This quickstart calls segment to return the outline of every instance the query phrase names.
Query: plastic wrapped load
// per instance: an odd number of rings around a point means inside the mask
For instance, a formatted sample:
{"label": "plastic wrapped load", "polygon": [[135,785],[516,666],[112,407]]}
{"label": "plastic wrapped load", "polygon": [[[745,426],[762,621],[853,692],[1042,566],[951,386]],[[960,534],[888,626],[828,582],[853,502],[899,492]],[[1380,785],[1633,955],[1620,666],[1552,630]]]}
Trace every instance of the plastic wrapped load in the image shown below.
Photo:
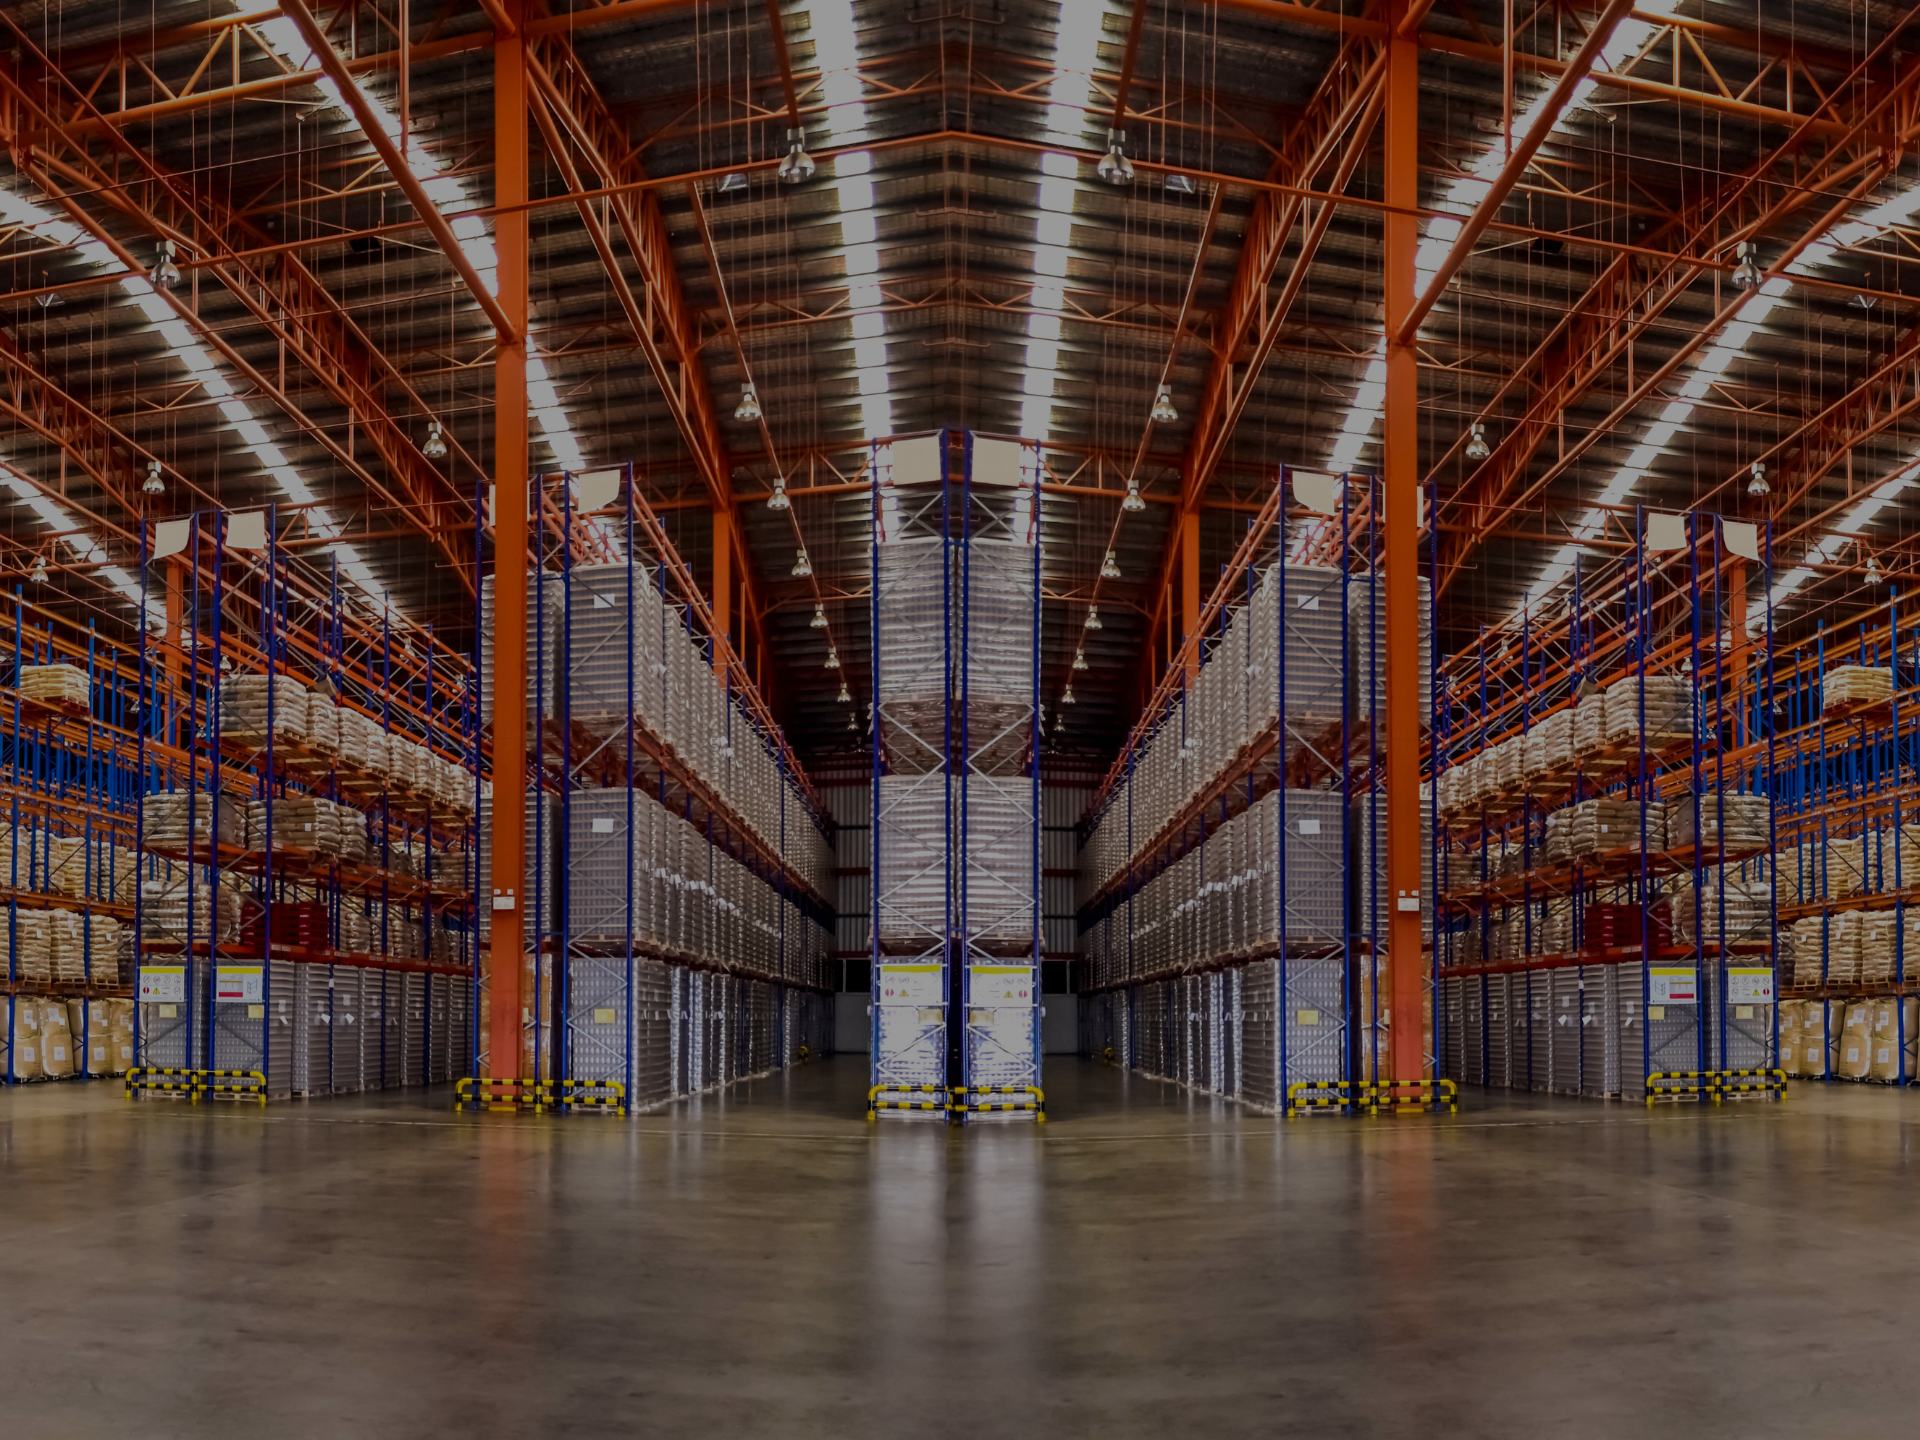
{"label": "plastic wrapped load", "polygon": [[1710,867],[1702,872],[1698,885],[1683,880],[1672,897],[1672,928],[1676,944],[1693,945],[1696,936],[1709,942],[1741,944],[1766,942],[1771,936],[1773,922],[1771,881],[1758,867]]}
{"label": "plastic wrapped load", "polygon": [[1902,979],[1912,976],[1920,962],[1920,908],[1903,907],[1899,910],[1892,909],[1863,912],[1860,928],[1860,983],[1871,985],[1891,983],[1898,974]]}
{"label": "plastic wrapped load", "polygon": [[262,798],[247,802],[247,843],[252,847],[309,851],[325,857],[353,860],[364,858],[366,848],[364,820],[358,811],[322,797],[289,794],[273,798],[271,804]]}
{"label": "plastic wrapped load", "polygon": [[53,980],[65,983],[83,983],[87,977],[87,935],[83,916],[63,909],[44,912],[48,961]]}
{"label": "plastic wrapped load", "polygon": [[1865,893],[1881,894],[1904,889],[1920,881],[1920,824],[1910,822],[1897,827],[1885,826],[1869,833],[1862,839],[1862,866]]}
{"label": "plastic wrapped load", "polygon": [[338,761],[342,752],[342,708],[330,697],[314,691],[309,696],[307,745],[321,756]]}
{"label": "plastic wrapped load", "polygon": [[308,731],[309,692],[303,684],[287,675],[242,674],[226,679],[220,687],[220,725],[224,738],[262,742],[268,738],[270,725],[274,738],[304,739]]}
{"label": "plastic wrapped load", "polygon": [[364,713],[349,706],[340,706],[338,710],[339,740],[339,757],[341,767],[361,775],[383,777],[387,768],[385,733]]}
{"label": "plastic wrapped load", "polygon": [[74,665],[62,663],[36,665],[23,663],[19,671],[19,690],[24,699],[65,709],[86,710],[89,705],[89,694],[86,674]]}
{"label": "plastic wrapped load", "polygon": [[142,840],[149,847],[170,850],[186,850],[190,834],[196,847],[204,846],[214,834],[216,824],[220,843],[238,844],[243,842],[245,822],[244,802],[230,796],[215,797],[207,790],[156,792],[142,798]]}
{"label": "plastic wrapped load", "polygon": [[1532,724],[1525,735],[1522,771],[1528,780],[1565,773],[1571,769],[1573,757],[1573,712],[1563,708]]}
{"label": "plastic wrapped load", "polygon": [[1801,838],[1779,857],[1783,897],[1790,897],[1793,903],[1846,899],[1868,893],[1865,845],[1861,837],[1821,837],[1816,834]]}
{"label": "plastic wrapped load", "polygon": [[1682,675],[1628,675],[1612,683],[1606,690],[1603,733],[1609,742],[1632,742],[1643,734],[1649,747],[1689,738],[1693,733],[1693,687],[1690,679]]}
{"label": "plastic wrapped load", "polygon": [[1511,793],[1519,788],[1522,778],[1524,747],[1524,736],[1514,735],[1502,740],[1488,752],[1492,770],[1492,783],[1496,793]]}
{"label": "plastic wrapped load", "polygon": [[142,881],[140,929],[142,943],[185,943],[190,933],[196,946],[211,937],[222,942],[236,938],[240,929],[241,899],[231,883],[218,887],[217,898],[203,876],[195,876],[190,887],[186,874]]}
{"label": "plastic wrapped load", "polygon": [[1637,852],[1641,849],[1644,824],[1645,849],[1652,854],[1666,848],[1667,808],[1659,801],[1642,802],[1628,797],[1607,796],[1581,801],[1554,812],[1546,818],[1548,854],[1568,860],[1625,850]]}
{"label": "plastic wrapped load", "polygon": [[1697,810],[1701,849],[1745,853],[1767,848],[1771,841],[1771,801],[1765,796],[1730,790],[1702,792],[1695,800],[1682,795],[1669,806],[1669,841],[1672,849],[1692,847]]}
{"label": "plastic wrapped load", "polygon": [[1606,736],[1606,694],[1596,687],[1580,697],[1571,712],[1571,742],[1576,759],[1590,755],[1604,744]]}
{"label": "plastic wrapped load", "polygon": [[421,789],[429,756],[424,747],[407,736],[393,733],[389,742],[389,777],[393,787],[401,790],[416,791]]}
{"label": "plastic wrapped load", "polygon": [[1858,665],[1840,665],[1829,668],[1822,679],[1822,712],[1844,707],[1887,702],[1892,692],[1892,672],[1886,667]]}

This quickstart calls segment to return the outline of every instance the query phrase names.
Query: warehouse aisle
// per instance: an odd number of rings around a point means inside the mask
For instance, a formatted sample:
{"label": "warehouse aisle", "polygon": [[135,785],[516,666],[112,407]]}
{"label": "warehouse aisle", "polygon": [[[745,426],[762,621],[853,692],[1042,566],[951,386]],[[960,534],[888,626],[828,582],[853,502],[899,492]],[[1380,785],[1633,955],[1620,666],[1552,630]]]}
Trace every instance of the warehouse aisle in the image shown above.
{"label": "warehouse aisle", "polygon": [[1641,1436],[1891,1433],[1920,1397],[1910,1360],[1920,1282],[1920,1095],[1803,1086],[1785,1108],[1704,1114],[1483,1096],[1454,1120],[1276,1122],[1088,1063],[1054,1062],[1047,1129],[870,1128],[858,1118],[865,1068],[853,1058],[814,1066],[639,1121],[462,1116],[407,1094],[252,1111],[125,1103],[107,1086],[31,1086],[0,1092],[1,1290],[8,1302],[4,1431],[22,1437],[310,1436],[963,1435]]}

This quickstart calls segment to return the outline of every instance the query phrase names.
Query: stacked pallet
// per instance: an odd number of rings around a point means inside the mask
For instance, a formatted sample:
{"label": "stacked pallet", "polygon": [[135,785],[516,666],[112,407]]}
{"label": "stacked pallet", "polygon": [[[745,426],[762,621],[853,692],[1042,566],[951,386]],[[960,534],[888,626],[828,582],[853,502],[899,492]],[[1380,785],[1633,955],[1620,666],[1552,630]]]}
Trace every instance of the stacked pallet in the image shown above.
{"label": "stacked pallet", "polygon": [[1600,796],[1561,808],[1546,817],[1545,854],[1550,861],[1568,861],[1620,851],[1640,852],[1643,838],[1647,853],[1656,853],[1667,848],[1667,808],[1658,801],[1649,801],[1643,806],[1639,800],[1616,796]]}
{"label": "stacked pallet", "polygon": [[23,698],[64,709],[85,710],[89,707],[89,693],[86,673],[76,666],[64,663],[48,664],[22,664],[19,671],[19,688]]}
{"label": "stacked pallet", "polygon": [[189,878],[183,875],[150,879],[142,881],[140,932],[142,944],[185,943],[191,935],[195,945],[206,943],[210,938],[222,942],[235,938],[239,932],[243,902],[231,884],[219,886],[217,892],[200,877]]}
{"label": "stacked pallet", "polygon": [[1828,669],[1822,678],[1821,694],[1823,712],[1854,706],[1888,702],[1892,692],[1892,673],[1887,667],[1856,665],[1839,665]]}
{"label": "stacked pallet", "polygon": [[309,692],[306,686],[286,674],[243,674],[227,678],[220,687],[220,726],[225,738],[265,744],[268,739],[304,741],[309,732]]}
{"label": "stacked pallet", "polygon": [[1611,743],[1644,743],[1650,748],[1691,738],[1694,732],[1693,718],[1694,690],[1690,678],[1683,675],[1664,674],[1643,676],[1629,675],[1613,682],[1605,691],[1603,735]]}
{"label": "stacked pallet", "polygon": [[1694,797],[1681,797],[1669,806],[1668,838],[1671,849],[1694,848],[1697,823],[1700,850],[1746,853],[1767,849],[1771,843],[1771,801],[1763,795],[1723,789],[1704,791]]}
{"label": "stacked pallet", "polygon": [[153,792],[142,799],[142,842],[152,848],[174,851],[187,851],[190,837],[194,849],[205,848],[216,829],[221,844],[239,844],[245,842],[245,804],[231,797],[214,797],[207,790]]}
{"label": "stacked pallet", "polygon": [[1700,939],[1715,944],[1751,944],[1769,940],[1773,924],[1773,894],[1771,880],[1758,867],[1707,867],[1699,873],[1698,884],[1684,878],[1672,901],[1672,930],[1675,943],[1688,947]]}

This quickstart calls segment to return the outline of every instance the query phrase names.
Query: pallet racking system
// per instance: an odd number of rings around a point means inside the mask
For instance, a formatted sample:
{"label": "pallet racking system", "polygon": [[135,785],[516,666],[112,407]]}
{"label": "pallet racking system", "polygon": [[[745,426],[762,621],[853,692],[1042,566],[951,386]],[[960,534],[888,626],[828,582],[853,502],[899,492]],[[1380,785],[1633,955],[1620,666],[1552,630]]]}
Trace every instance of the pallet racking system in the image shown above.
{"label": "pallet racking system", "polygon": [[528,709],[537,780],[527,810],[525,1044],[520,1066],[530,1091],[558,1106],[630,1112],[784,1067],[802,1054],[830,1054],[831,855],[828,826],[804,771],[721,638],[689,571],[628,471],[545,477],[537,488],[536,558],[527,605]]}
{"label": "pallet racking system", "polygon": [[871,464],[870,921],[870,1115],[978,1122],[1045,1118],[1041,1068],[1042,816],[1039,697],[1041,518],[1038,453],[1033,447],[946,430],[874,446]]}
{"label": "pallet racking system", "polygon": [[[1774,694],[1769,537],[1756,526],[1705,514],[1679,516],[1641,510],[1629,552],[1607,563],[1575,565],[1570,593],[1544,616],[1533,606],[1444,665],[1436,746],[1443,1048],[1449,1075],[1476,1084],[1640,1100],[1780,1093],[1774,983]],[[1768,598],[1757,616],[1749,610],[1749,588]]]}
{"label": "pallet racking system", "polygon": [[474,971],[471,870],[479,764],[472,668],[431,634],[348,600],[333,561],[322,570],[287,553],[276,508],[244,512],[198,511],[143,534],[142,596],[167,595],[164,633],[141,632],[137,745],[141,783],[136,832],[142,874],[134,904],[139,996],[133,1088],[178,1094],[183,1074],[196,1088],[267,1098],[448,1082],[468,1070]]}
{"label": "pallet racking system", "polygon": [[[1203,609],[1189,647],[1170,668],[1087,811],[1082,852],[1082,1049],[1147,1073],[1283,1113],[1363,1110],[1371,1086],[1426,1088],[1432,1069],[1431,1040],[1425,1041],[1427,1075],[1393,1077],[1381,976],[1387,972],[1383,735],[1385,631],[1377,480],[1299,475],[1283,470]],[[1430,595],[1419,640],[1420,675],[1431,695]],[[1413,958],[1431,1009],[1431,961],[1424,950]]]}
{"label": "pallet racking system", "polygon": [[1912,876],[1920,858],[1913,822],[1917,757],[1913,735],[1916,616],[1902,612],[1899,588],[1889,585],[1887,596],[1840,626],[1818,621],[1810,642],[1780,676],[1777,701],[1781,717],[1776,778],[1780,904],[1782,1066],[1792,1076],[1908,1084],[1916,1079],[1915,1043],[1920,1037],[1908,968],[1915,944]]}
{"label": "pallet racking system", "polygon": [[133,838],[138,772],[134,726],[135,674],[117,645],[102,640],[91,623],[83,628],[31,605],[17,588],[4,624],[11,637],[16,662],[0,695],[7,725],[0,739],[0,834],[5,867],[0,876],[5,901],[4,1030],[0,1030],[0,1075],[9,1083],[42,1079],[92,1078],[122,1073],[132,1064],[132,1015],[125,961],[136,869]]}

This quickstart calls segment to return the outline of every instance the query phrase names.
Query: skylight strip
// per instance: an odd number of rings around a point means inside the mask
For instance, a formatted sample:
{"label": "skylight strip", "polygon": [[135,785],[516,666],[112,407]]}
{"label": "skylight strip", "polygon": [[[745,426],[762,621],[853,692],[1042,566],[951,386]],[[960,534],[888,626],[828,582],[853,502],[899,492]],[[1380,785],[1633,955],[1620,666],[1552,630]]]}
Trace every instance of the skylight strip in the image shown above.
{"label": "skylight strip", "polygon": [[[891,389],[892,371],[886,360],[883,317],[871,313],[885,302],[881,285],[873,278],[881,269],[871,151],[855,150],[838,155],[833,162],[843,261],[847,273],[850,309],[854,310],[855,373],[862,432],[870,438],[892,435],[894,428]],[[817,0],[808,13],[821,78],[826,144],[841,146],[867,139],[869,116],[858,68],[859,56],[851,0]]]}
{"label": "skylight strip", "polygon": [[[1065,280],[1071,255],[1070,243],[1083,166],[1074,155],[1042,153],[1036,201],[1038,207],[1032,269],[1039,280],[1031,294],[1018,433],[1044,443],[1051,436]],[[1105,0],[1061,0],[1042,128],[1047,142],[1079,149],[1086,145],[1095,66],[1107,11]]]}
{"label": "skylight strip", "polygon": [[[408,169],[428,198],[442,213],[479,208],[479,200],[462,180],[439,172],[440,164],[406,133],[396,116],[365,86],[360,87],[380,129],[400,150]],[[552,405],[529,405],[537,436],[551,451],[556,468],[573,472],[586,468],[584,453],[567,410],[556,398]],[[490,293],[498,295],[498,255],[490,224],[480,216],[468,214],[447,222],[462,252]],[[319,59],[292,21],[282,16],[259,22],[254,31],[277,54],[296,70],[319,69]],[[315,78],[314,84],[332,107],[351,114],[346,97],[331,75]],[[530,391],[536,377],[549,380],[545,364],[530,350],[527,370]],[[236,11],[246,7],[240,0],[230,0]]]}
{"label": "skylight strip", "polygon": [[[216,401],[225,424],[293,503],[311,507],[310,523],[325,538],[340,534],[339,522],[317,500],[247,404],[234,397],[236,392],[213,353],[200,343],[192,330],[144,273],[122,273],[118,285],[192,377]],[[97,269],[122,267],[111,249],[17,193],[0,186],[0,218],[54,244],[67,245],[79,259]],[[342,571],[378,606],[391,606],[391,599],[351,544],[335,544]],[[52,529],[63,528],[35,507]],[[64,528],[79,528],[67,515]],[[138,586],[131,597],[137,605]]]}
{"label": "skylight strip", "polygon": [[[1464,228],[1465,220],[1487,195],[1506,162],[1508,151],[1498,142],[1483,149],[1447,187],[1441,198],[1441,208],[1461,214],[1435,216],[1425,225],[1415,256],[1416,294],[1424,292]],[[1370,357],[1365,374],[1337,428],[1338,436],[1325,466],[1338,475],[1353,470],[1378,433],[1385,392],[1384,338]],[[1513,135],[1528,138],[1543,124],[1557,128],[1591,96],[1597,83],[1589,76],[1583,79],[1560,112],[1549,113],[1550,87],[1540,89],[1515,118]],[[1653,22],[1629,17],[1620,22],[1596,62],[1596,68],[1611,70],[1638,53],[1656,31]]]}

